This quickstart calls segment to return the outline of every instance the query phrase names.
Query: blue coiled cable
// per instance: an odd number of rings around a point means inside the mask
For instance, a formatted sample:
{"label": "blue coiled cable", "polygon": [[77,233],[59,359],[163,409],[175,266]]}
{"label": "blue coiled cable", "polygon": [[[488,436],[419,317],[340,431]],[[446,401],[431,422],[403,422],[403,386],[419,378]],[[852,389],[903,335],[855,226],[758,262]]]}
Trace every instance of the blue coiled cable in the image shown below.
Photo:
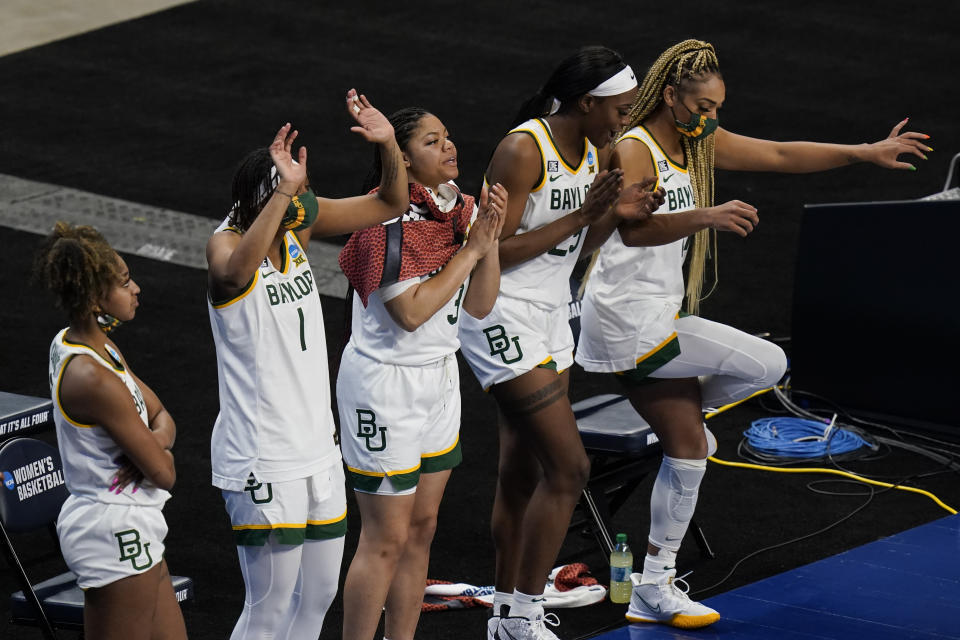
{"label": "blue coiled cable", "polygon": [[744,434],[748,444],[755,450],[768,455],[792,458],[822,458],[828,455],[834,456],[844,454],[869,445],[862,437],[848,430],[814,420],[791,417],[773,417],[755,420]]}

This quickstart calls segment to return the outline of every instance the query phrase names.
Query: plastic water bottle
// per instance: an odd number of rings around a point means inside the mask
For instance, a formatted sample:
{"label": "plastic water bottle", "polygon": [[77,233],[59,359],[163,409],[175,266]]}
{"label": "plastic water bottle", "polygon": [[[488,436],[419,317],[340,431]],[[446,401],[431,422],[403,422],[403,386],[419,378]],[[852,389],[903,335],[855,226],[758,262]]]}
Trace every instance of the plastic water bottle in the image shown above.
{"label": "plastic water bottle", "polygon": [[627,535],[619,532],[616,536],[616,546],[610,557],[610,568],[611,572],[609,598],[612,603],[629,603],[631,596],[632,588],[631,575],[633,567],[633,555],[627,543]]}

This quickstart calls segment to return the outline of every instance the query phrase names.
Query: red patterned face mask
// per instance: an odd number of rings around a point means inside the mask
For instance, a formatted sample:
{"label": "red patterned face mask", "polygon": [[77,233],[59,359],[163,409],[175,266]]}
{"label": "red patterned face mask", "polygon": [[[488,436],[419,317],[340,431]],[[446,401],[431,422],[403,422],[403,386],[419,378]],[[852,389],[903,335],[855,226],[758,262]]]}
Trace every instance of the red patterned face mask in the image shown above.
{"label": "red patterned face mask", "polygon": [[352,234],[339,256],[339,263],[348,280],[366,306],[370,294],[378,288],[410,278],[427,275],[444,266],[462,246],[474,208],[474,197],[458,194],[456,205],[449,211],[442,211],[428,190],[418,183],[410,183],[410,210],[394,221],[358,231]]}

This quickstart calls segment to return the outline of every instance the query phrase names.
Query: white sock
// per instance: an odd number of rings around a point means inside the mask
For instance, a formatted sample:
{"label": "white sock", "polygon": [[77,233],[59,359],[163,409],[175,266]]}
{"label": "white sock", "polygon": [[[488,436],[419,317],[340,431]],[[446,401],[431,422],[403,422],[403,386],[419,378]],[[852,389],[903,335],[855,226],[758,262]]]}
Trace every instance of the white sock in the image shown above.
{"label": "white sock", "polygon": [[507,606],[506,613],[508,616],[513,603],[513,592],[507,593],[508,592],[495,591],[493,603],[493,616],[503,616],[502,607]]}
{"label": "white sock", "polygon": [[513,598],[513,603],[510,609],[511,617],[524,617],[530,620],[543,613],[543,603],[545,599],[542,594],[532,595],[523,593],[514,589]]}
{"label": "white sock", "polygon": [[647,553],[644,560],[641,583],[662,583],[675,574],[676,552],[661,548],[657,554],[653,555]]}

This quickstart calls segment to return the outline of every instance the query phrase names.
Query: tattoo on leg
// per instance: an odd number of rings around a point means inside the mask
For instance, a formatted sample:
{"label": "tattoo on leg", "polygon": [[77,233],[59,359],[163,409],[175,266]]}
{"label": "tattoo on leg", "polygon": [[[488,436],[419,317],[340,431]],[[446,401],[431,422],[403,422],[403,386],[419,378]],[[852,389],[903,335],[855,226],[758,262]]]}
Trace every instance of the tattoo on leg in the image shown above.
{"label": "tattoo on leg", "polygon": [[543,409],[556,402],[565,395],[562,381],[559,379],[526,396],[514,399],[503,398],[504,402],[501,408],[506,415],[513,417],[530,415]]}

